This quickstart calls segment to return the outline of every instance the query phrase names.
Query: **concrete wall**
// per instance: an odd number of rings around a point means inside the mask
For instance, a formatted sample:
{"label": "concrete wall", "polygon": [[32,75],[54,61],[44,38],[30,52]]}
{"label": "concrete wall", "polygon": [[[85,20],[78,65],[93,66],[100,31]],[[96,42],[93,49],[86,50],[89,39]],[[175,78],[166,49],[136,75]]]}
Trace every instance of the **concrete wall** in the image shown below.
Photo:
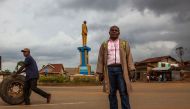
{"label": "concrete wall", "polygon": [[172,80],[181,80],[180,71],[172,71]]}

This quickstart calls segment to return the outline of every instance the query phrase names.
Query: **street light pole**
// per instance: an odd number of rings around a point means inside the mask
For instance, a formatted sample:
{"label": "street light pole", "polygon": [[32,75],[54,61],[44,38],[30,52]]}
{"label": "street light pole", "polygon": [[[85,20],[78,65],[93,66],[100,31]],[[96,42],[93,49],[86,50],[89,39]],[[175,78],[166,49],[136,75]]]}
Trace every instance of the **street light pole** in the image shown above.
{"label": "street light pole", "polygon": [[182,58],[184,54],[184,50],[183,47],[179,47],[177,48],[176,49],[176,53],[180,59],[181,64],[182,68],[184,64],[183,59],[184,58]]}

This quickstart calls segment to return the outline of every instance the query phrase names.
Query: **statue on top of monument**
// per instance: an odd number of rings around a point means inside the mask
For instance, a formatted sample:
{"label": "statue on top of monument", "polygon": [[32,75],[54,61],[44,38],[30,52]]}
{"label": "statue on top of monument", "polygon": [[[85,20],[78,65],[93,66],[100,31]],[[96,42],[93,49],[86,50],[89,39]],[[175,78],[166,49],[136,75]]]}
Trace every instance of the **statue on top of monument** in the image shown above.
{"label": "statue on top of monument", "polygon": [[86,46],[87,44],[87,37],[88,29],[86,24],[88,23],[85,21],[84,21],[82,25],[82,42],[83,46]]}

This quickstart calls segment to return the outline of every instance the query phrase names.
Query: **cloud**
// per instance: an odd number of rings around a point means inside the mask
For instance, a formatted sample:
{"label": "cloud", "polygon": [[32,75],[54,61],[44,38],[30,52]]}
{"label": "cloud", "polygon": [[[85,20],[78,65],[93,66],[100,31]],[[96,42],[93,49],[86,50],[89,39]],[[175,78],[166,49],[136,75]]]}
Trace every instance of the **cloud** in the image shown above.
{"label": "cloud", "polygon": [[189,29],[190,25],[189,18],[189,6],[188,8],[189,1],[185,0],[172,0],[168,1],[148,0],[95,0],[91,1],[87,0],[29,0],[23,0],[2,0],[0,6],[0,39],[0,54],[3,59],[3,69],[9,68],[13,70],[17,62],[24,59],[20,51],[21,49],[27,47],[31,49],[33,57],[35,58],[38,63],[39,69],[43,64],[54,63],[62,63],[67,67],[77,67],[80,59],[77,47],[81,46],[81,25],[83,20],[87,20],[89,32],[88,37],[88,44],[92,49],[90,53],[90,62],[94,68],[97,61],[97,57],[100,44],[109,38],[109,27],[113,25],[118,25],[121,30],[121,38],[128,40],[131,46],[135,61],[143,60],[145,58],[164,55],[171,55],[176,57],[175,48],[181,46],[185,47],[185,52],[184,59],[189,60],[190,55],[189,36],[190,32]]}
{"label": "cloud", "polygon": [[135,47],[132,51],[134,54],[134,58],[137,60],[141,60],[145,58],[155,57],[158,56],[158,57],[161,56],[167,56],[169,54],[175,55],[172,53],[171,52],[173,49],[174,48],[178,45],[177,44],[176,42],[168,41],[157,41],[155,42],[151,42],[143,44],[136,45],[136,49]]}
{"label": "cloud", "polygon": [[60,0],[59,2],[58,2],[60,7],[65,8],[78,9],[87,10],[85,9],[90,10],[105,11],[113,11],[119,8],[120,8],[121,5],[126,3],[128,1],[124,0],[102,0],[104,1],[100,0],[95,0],[91,1],[87,0],[71,0],[71,2],[67,3],[64,2]]}
{"label": "cloud", "polygon": [[140,11],[142,11],[142,12],[147,9],[154,11],[157,15],[168,14],[172,14],[175,19],[175,20],[180,21],[181,21],[185,22],[190,20],[190,11],[189,13],[190,7],[189,8],[190,1],[188,0],[169,0],[165,1],[159,0],[130,0],[131,5]]}

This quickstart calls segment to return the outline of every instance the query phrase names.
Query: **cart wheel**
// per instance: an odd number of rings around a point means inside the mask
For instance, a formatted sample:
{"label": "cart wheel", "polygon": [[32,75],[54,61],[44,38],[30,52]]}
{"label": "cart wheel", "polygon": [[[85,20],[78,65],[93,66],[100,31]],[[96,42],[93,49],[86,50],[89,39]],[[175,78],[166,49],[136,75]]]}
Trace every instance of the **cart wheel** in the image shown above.
{"label": "cart wheel", "polygon": [[11,105],[15,105],[23,103],[24,99],[24,96],[23,89],[25,77],[21,75],[18,75],[18,76],[14,78],[11,76],[9,76],[2,81],[0,89],[1,95],[2,100],[7,103]]}

